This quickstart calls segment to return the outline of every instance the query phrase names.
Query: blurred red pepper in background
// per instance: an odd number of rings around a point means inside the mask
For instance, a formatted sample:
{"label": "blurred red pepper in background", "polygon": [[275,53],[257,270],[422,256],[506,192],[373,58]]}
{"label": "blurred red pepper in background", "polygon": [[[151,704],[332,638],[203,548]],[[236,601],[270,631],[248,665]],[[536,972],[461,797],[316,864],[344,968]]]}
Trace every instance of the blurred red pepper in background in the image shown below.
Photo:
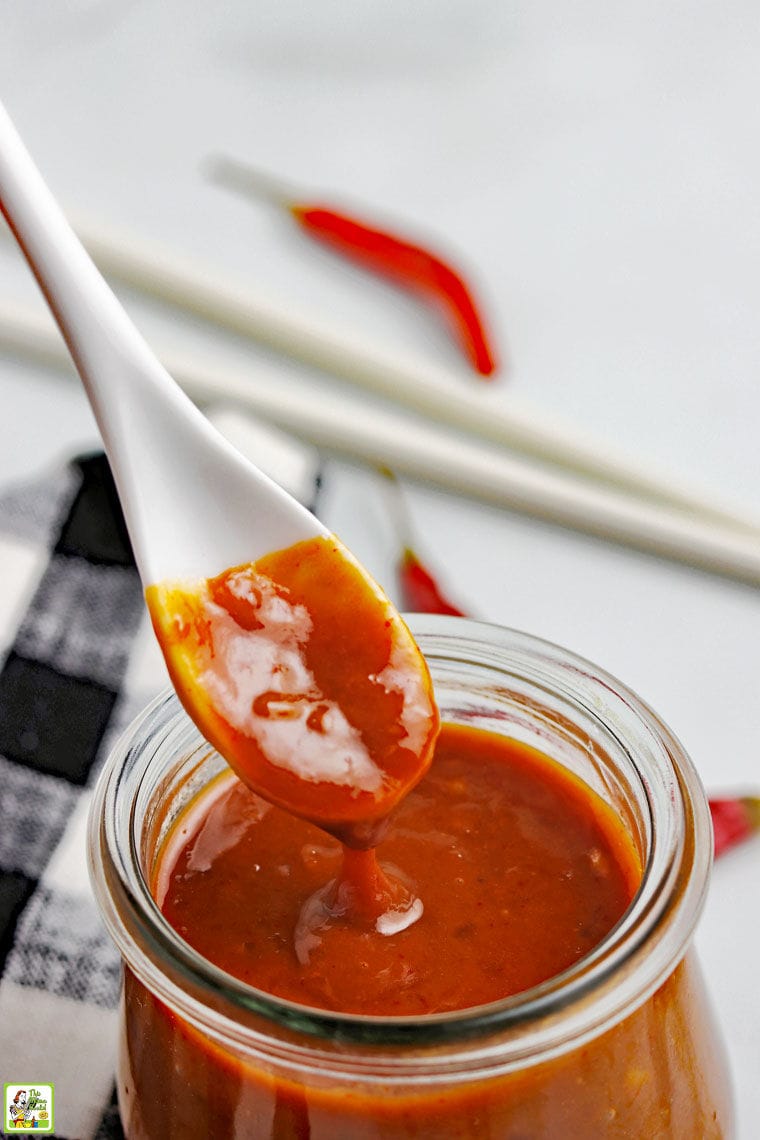
{"label": "blurred red pepper in background", "polygon": [[289,211],[300,227],[312,237],[365,268],[421,296],[442,310],[465,355],[475,370],[484,378],[491,377],[497,369],[497,361],[478,306],[471,291],[459,272],[430,250],[330,207],[295,201],[288,188],[269,176],[228,158],[218,158],[210,166],[210,174],[220,183],[248,195],[266,199]]}
{"label": "blurred red pepper in background", "polygon": [[712,818],[714,835],[714,852],[717,857],[760,831],[760,796],[745,796],[734,798],[710,798],[709,803]]}
{"label": "blurred red pepper in background", "polygon": [[370,270],[388,278],[405,288],[418,292],[442,309],[465,354],[475,370],[485,377],[491,377],[498,367],[482,319],[472,295],[460,274],[435,254],[419,246],[336,211],[321,207],[291,204],[289,208],[297,222],[315,238]]}
{"label": "blurred red pepper in background", "polygon": [[423,613],[441,613],[456,616],[466,616],[463,611],[445,598],[432,574],[420,561],[415,552],[411,547],[405,545],[398,570],[403,609]]}
{"label": "blurred red pepper in background", "polygon": [[397,566],[398,581],[402,608],[418,613],[440,613],[463,617],[468,615],[444,595],[434,576],[419,558],[411,542],[412,524],[402,490],[395,475],[389,468],[378,469],[393,497],[388,499],[389,511],[393,520],[401,551]]}

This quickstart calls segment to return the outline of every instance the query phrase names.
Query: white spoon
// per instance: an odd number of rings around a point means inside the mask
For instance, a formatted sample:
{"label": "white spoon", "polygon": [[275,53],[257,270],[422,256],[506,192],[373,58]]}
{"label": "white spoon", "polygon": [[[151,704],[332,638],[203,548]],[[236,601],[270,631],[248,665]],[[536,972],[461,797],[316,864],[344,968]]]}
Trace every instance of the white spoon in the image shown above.
{"label": "white spoon", "polygon": [[141,577],[145,585],[166,579],[207,576],[301,541],[328,534],[322,523],[226,442],[172,379],[148,347],[77,239],[25,148],[4,108],[0,105],[0,205],[64,335],[92,405],[119,492]]}
{"label": "white spoon", "polygon": [[252,789],[361,848],[374,843],[390,811],[430,764],[438,721],[428,669],[406,626],[387,598],[338,541],[304,508],[229,445],[171,379],[136,330],[69,227],[0,104],[0,204],[65,336],[94,410],[112,468],[154,624],[176,691],[200,730]]}

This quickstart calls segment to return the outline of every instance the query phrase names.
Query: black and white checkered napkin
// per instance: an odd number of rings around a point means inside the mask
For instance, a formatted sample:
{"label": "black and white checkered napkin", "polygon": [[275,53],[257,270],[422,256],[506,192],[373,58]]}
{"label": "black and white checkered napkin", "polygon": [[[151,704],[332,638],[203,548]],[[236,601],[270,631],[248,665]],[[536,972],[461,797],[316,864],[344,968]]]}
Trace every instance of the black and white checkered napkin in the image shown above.
{"label": "black and white checkered napkin", "polygon": [[140,584],[108,465],[101,454],[77,459],[64,470],[0,495],[0,1080],[55,1084],[55,1136],[72,1140],[104,1140],[122,1135],[113,1097],[119,958],[99,919],[86,869],[86,820],[94,782],[116,737],[168,679],[147,622]]}

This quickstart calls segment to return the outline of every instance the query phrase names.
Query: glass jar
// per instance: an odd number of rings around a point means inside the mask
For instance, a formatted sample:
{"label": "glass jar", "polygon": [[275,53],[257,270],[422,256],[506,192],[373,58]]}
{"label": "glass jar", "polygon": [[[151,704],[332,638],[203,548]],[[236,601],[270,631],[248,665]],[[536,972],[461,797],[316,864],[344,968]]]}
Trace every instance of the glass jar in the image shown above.
{"label": "glass jar", "polygon": [[421,1018],[374,1018],[326,1013],[273,998],[223,973],[192,950],[165,921],[148,890],[157,855],[178,814],[224,765],[183,713],[173,693],[154,702],[118,743],[97,789],[90,822],[91,865],[99,905],[124,961],[118,1091],[128,1140],[229,1138],[336,1140],[470,1137],[479,1140],[590,1140],[595,1137],[727,1138],[733,1134],[728,1074],[690,944],[707,888],[713,848],[709,810],[699,779],[679,743],[651,710],[614,678],[562,649],[522,634],[458,618],[413,614],[408,621],[429,663],[443,719],[521,739],[563,763],[614,808],[641,854],[642,884],[625,915],[596,949],[566,972],[529,991],[481,1008]]}

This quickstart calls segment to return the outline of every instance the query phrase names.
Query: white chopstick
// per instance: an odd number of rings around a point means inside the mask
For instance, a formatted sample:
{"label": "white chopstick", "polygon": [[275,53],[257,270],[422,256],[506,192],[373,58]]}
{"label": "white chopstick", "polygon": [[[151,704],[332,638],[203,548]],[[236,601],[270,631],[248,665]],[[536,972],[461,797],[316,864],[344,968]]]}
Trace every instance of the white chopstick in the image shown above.
{"label": "white chopstick", "polygon": [[305,314],[298,314],[204,266],[130,235],[117,236],[82,220],[75,228],[103,273],[287,356],[402,404],[440,423],[597,482],[625,489],[635,496],[676,507],[692,515],[721,521],[742,530],[760,533],[760,523],[703,491],[682,484],[672,473],[658,473],[622,456],[617,448],[606,447],[519,401],[513,393],[495,392],[487,385],[452,375],[422,359],[392,352],[360,335]]}
{"label": "white chopstick", "polygon": [[[507,456],[503,451],[390,407],[380,407],[349,395],[316,390],[313,386],[257,369],[243,370],[215,360],[202,361],[197,353],[189,360],[167,350],[159,353],[168,369],[193,399],[203,403],[223,400],[250,409],[263,418],[320,446],[372,465],[386,465],[400,473],[466,495],[751,584],[760,586],[760,535],[687,514],[666,505],[637,500],[614,488],[602,487]],[[19,312],[0,314],[0,347],[55,367],[71,367],[62,342],[50,319]]]}

